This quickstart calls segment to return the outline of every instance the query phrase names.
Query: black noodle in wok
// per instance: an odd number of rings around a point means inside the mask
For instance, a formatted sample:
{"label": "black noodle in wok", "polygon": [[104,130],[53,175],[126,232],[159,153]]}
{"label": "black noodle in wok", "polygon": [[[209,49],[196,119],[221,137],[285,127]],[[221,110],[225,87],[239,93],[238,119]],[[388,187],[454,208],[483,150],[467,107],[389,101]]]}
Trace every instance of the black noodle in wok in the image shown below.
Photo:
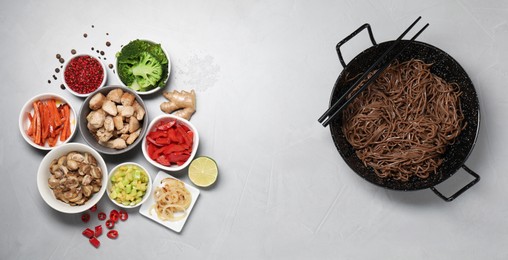
{"label": "black noodle in wok", "polygon": [[[422,178],[428,178],[442,164],[442,156],[448,144],[452,144],[465,126],[459,98],[461,93],[457,84],[453,83],[448,83],[430,72],[431,64],[426,64],[420,60],[413,59],[400,63],[395,61],[366,89],[344,110],[342,130],[347,140],[354,148],[358,157],[362,160],[365,165],[372,167],[377,175],[382,178],[391,178],[402,181],[408,181],[413,175]],[[369,76],[375,73],[374,70]]]}

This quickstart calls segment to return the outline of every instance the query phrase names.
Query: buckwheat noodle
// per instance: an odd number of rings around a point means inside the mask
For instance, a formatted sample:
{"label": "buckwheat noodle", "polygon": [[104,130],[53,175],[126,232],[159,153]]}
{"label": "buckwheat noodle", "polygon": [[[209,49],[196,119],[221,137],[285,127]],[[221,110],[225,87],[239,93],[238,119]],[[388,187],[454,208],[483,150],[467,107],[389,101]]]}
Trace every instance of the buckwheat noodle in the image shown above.
{"label": "buckwheat noodle", "polygon": [[377,175],[382,178],[391,178],[402,181],[408,181],[413,175],[422,178],[428,178],[431,174],[435,174],[437,169],[443,162],[442,156],[448,144],[452,144],[463,128],[462,122],[464,117],[461,110],[459,98],[461,94],[458,84],[446,82],[441,78],[431,73],[430,68],[432,64],[427,64],[420,60],[411,60],[401,63],[395,61],[367,88],[344,110],[342,130],[346,138],[355,150],[358,157],[368,166],[372,167]]}

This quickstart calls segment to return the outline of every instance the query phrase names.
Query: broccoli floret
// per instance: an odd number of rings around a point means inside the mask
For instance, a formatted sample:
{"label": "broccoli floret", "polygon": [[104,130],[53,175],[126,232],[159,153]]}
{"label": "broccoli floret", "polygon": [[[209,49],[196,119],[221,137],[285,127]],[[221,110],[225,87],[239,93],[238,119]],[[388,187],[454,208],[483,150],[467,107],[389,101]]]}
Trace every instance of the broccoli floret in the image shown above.
{"label": "broccoli floret", "polygon": [[153,55],[154,55],[161,64],[168,64],[168,60],[163,50],[162,49],[160,44],[150,44],[150,45],[147,50]]}
{"label": "broccoli floret", "polygon": [[153,43],[141,40],[134,40],[122,48],[120,52],[116,54],[118,62],[118,71],[121,81],[131,88],[138,91],[145,91],[155,87],[163,87],[166,83],[168,71],[168,60],[161,47],[160,44],[153,44]]}
{"label": "broccoli floret", "polygon": [[131,67],[131,71],[135,78],[135,81],[139,84],[141,89],[144,90],[152,88],[157,85],[157,82],[161,79],[162,75],[162,66],[156,58],[147,52],[143,52],[140,56],[139,62]]}

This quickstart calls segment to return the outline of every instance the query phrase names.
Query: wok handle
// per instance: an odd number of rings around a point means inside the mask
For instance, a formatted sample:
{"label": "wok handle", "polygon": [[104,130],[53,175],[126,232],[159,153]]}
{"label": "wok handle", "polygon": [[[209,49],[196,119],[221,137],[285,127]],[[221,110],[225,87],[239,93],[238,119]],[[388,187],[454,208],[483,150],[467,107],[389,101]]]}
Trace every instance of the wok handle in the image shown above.
{"label": "wok handle", "polygon": [[348,36],[342,40],[336,45],[336,49],[339,59],[341,63],[344,68],[346,67],[346,64],[343,58],[342,54],[340,50],[340,47],[351,39],[355,36],[362,31],[367,28],[369,35],[371,41],[374,46],[377,45],[377,44],[374,38],[370,25],[367,23],[361,26],[356,30]]}
{"label": "wok handle", "polygon": [[465,186],[455,193],[449,197],[444,196],[443,194],[438,191],[435,187],[430,187],[431,190],[438,196],[447,202],[450,202],[474,185],[480,180],[480,176],[470,169],[465,165],[462,165],[462,168],[476,179],[473,180]]}

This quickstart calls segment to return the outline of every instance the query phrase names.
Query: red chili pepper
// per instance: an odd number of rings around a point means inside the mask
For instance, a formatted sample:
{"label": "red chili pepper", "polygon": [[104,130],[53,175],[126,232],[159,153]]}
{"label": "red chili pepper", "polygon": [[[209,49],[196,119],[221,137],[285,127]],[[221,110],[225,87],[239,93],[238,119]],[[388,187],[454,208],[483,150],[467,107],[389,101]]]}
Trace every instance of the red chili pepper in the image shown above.
{"label": "red chili pepper", "polygon": [[114,228],[115,224],[116,223],[112,220],[110,219],[108,220],[107,220],[105,224],[108,229],[110,229]]}
{"label": "red chili pepper", "polygon": [[115,223],[118,222],[119,216],[119,212],[117,210],[113,209],[110,213],[110,219],[114,221]]}
{"label": "red chili pepper", "polygon": [[125,221],[128,219],[128,213],[124,210],[120,210],[119,213],[120,220]]}
{"label": "red chili pepper", "polygon": [[163,165],[168,166],[170,165],[170,161],[163,155],[160,156],[155,160]]}
{"label": "red chili pepper", "polygon": [[96,248],[98,248],[100,246],[100,242],[97,238],[93,237],[89,239],[89,242]]}
{"label": "red chili pepper", "polygon": [[107,216],[106,215],[104,212],[100,212],[99,214],[98,212],[98,219],[101,220],[105,220]]}
{"label": "red chili pepper", "polygon": [[102,233],[103,232],[102,227],[103,226],[99,225],[95,227],[95,237],[99,237]]}
{"label": "red chili pepper", "polygon": [[162,123],[156,128],[159,130],[165,131],[166,130],[170,129],[176,122],[176,120],[171,120],[169,121],[164,123],[160,122]]}
{"label": "red chili pepper", "polygon": [[114,230],[110,230],[107,234],[107,237],[111,239],[116,239],[118,236],[118,231]]}
{"label": "red chili pepper", "polygon": [[81,220],[86,223],[90,220],[90,215],[88,213],[84,213],[83,215],[82,213]]}
{"label": "red chili pepper", "polygon": [[97,209],[97,205],[96,204],[90,208],[91,213],[92,212],[95,212]]}
{"label": "red chili pepper", "polygon": [[82,233],[85,237],[90,238],[92,238],[94,235],[94,231],[89,228],[86,228]]}

